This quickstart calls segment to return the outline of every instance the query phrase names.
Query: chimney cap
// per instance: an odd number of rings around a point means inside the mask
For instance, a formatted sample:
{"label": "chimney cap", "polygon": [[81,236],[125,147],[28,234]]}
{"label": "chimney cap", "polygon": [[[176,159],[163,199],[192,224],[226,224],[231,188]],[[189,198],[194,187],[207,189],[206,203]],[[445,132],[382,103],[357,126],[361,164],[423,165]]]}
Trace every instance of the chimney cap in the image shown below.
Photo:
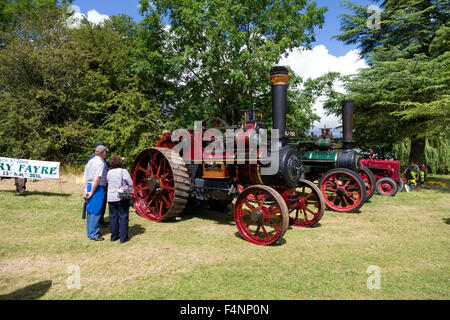
{"label": "chimney cap", "polygon": [[276,75],[288,75],[288,69],[286,67],[282,66],[275,66],[277,67],[273,67],[270,71],[270,74],[271,76]]}

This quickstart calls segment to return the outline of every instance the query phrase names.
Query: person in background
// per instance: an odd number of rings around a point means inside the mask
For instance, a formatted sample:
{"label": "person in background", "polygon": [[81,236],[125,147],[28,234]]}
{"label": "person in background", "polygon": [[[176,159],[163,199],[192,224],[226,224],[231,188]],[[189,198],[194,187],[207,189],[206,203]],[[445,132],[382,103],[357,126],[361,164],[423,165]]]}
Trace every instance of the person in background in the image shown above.
{"label": "person in background", "polygon": [[424,165],[423,165],[419,163],[417,164],[420,170],[419,175],[419,180],[421,188],[425,187],[424,186],[425,181],[426,173]]}
{"label": "person in background", "polygon": [[403,175],[407,180],[411,180],[414,181],[415,186],[416,185],[418,181],[423,189],[424,185],[424,170],[421,170],[421,169],[418,164],[413,163],[415,162],[410,162],[410,163],[404,172]]}
{"label": "person in background", "polygon": [[[106,211],[106,206],[107,200],[106,193],[106,189],[105,187],[105,192],[104,201],[102,205],[101,212],[101,216],[99,221],[100,225],[100,227],[104,227],[108,226],[109,223],[104,220],[104,216]],[[96,142],[94,145],[94,146],[91,157],[88,159],[90,160],[94,158],[95,156],[95,149],[99,146],[105,146],[104,142]],[[109,164],[108,162],[104,160],[107,167],[107,171],[109,168]],[[86,201],[84,204],[83,212],[85,212],[86,208]],[[85,175],[84,173],[83,179],[83,183],[85,183]]]}
{"label": "person in background", "polygon": [[84,197],[86,200],[87,222],[87,235],[89,239],[97,241],[102,241],[105,239],[99,236],[99,231],[100,226],[99,222],[101,215],[101,211],[105,196],[105,192],[107,181],[106,177],[107,175],[107,169],[105,160],[108,149],[103,145],[98,145],[95,150],[95,155],[88,163],[85,168],[85,188]]}
{"label": "person in background", "polygon": [[124,243],[130,240],[128,233],[130,199],[131,198],[121,198],[118,194],[118,188],[125,184],[132,187],[133,183],[130,175],[127,170],[123,168],[123,158],[118,155],[113,155],[110,160],[110,169],[108,172],[107,177],[108,187],[107,196],[109,207],[110,226],[111,234],[111,241],[117,241],[120,237],[120,243]]}

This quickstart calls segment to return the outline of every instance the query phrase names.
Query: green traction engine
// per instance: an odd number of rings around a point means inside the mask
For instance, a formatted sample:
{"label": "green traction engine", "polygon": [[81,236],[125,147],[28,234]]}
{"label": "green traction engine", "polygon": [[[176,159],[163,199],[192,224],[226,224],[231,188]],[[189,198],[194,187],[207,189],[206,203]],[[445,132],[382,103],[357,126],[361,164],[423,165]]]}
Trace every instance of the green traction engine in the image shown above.
{"label": "green traction engine", "polygon": [[352,132],[353,130],[353,100],[342,100],[343,142],[343,146],[340,148],[336,147],[332,132],[329,128],[324,127],[320,136],[316,138],[312,135],[311,140],[298,141],[297,144],[303,164],[303,177],[308,180],[317,182],[320,189],[324,197],[327,208],[335,211],[344,212],[357,212],[362,206],[374,193],[375,178],[369,170],[361,165],[358,154],[353,148]]}

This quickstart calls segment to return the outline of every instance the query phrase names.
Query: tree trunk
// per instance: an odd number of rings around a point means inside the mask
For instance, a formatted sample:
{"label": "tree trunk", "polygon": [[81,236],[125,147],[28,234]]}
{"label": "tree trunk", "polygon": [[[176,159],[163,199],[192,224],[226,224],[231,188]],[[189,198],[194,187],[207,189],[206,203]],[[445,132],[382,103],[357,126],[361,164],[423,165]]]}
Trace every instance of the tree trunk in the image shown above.
{"label": "tree trunk", "polygon": [[417,163],[425,164],[425,138],[420,138],[412,137],[411,140],[410,161],[414,161],[412,162]]}

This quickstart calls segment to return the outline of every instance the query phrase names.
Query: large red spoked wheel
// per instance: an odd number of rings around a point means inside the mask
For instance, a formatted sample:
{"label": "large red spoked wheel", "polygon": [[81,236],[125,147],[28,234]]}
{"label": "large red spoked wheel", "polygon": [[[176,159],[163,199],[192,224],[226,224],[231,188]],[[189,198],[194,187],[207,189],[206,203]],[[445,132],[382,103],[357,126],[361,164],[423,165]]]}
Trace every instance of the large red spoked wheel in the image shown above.
{"label": "large red spoked wheel", "polygon": [[258,185],[254,185],[245,189],[238,197],[235,204],[234,216],[237,228],[243,237],[250,242],[259,245],[267,245],[274,244],[282,238],[288,227],[289,223],[289,217],[287,205],[281,195],[274,189],[268,186]]}
{"label": "large red spoked wheel", "polygon": [[376,188],[377,192],[381,195],[386,196],[395,196],[398,190],[398,186],[394,179],[393,179],[389,177],[383,177],[377,181]]}
{"label": "large red spoked wheel", "polygon": [[371,170],[366,167],[362,166],[360,167],[362,168],[358,169],[358,173],[361,178],[364,182],[367,190],[367,200],[368,200],[372,197],[375,192],[376,182],[377,182],[375,177]]}
{"label": "large red spoked wheel", "polygon": [[365,185],[362,179],[355,173],[348,169],[339,168],[328,171],[319,181],[319,188],[324,197],[327,208],[328,208],[334,211],[343,212],[357,212],[363,205],[367,198],[367,193]]}
{"label": "large red spoked wheel", "polygon": [[142,217],[152,221],[161,221],[173,218],[181,214],[187,202],[189,189],[189,178],[185,163],[181,157],[170,149],[164,148],[150,148],[141,152],[136,159],[132,167],[132,174],[134,189],[133,200],[134,206],[138,214]]}
{"label": "large red spoked wheel", "polygon": [[319,188],[312,182],[305,180],[299,180],[299,181],[295,189],[287,190],[282,193],[283,197],[287,203],[289,214],[290,225],[301,227],[312,227],[317,224],[324,214],[325,208],[325,202]]}

